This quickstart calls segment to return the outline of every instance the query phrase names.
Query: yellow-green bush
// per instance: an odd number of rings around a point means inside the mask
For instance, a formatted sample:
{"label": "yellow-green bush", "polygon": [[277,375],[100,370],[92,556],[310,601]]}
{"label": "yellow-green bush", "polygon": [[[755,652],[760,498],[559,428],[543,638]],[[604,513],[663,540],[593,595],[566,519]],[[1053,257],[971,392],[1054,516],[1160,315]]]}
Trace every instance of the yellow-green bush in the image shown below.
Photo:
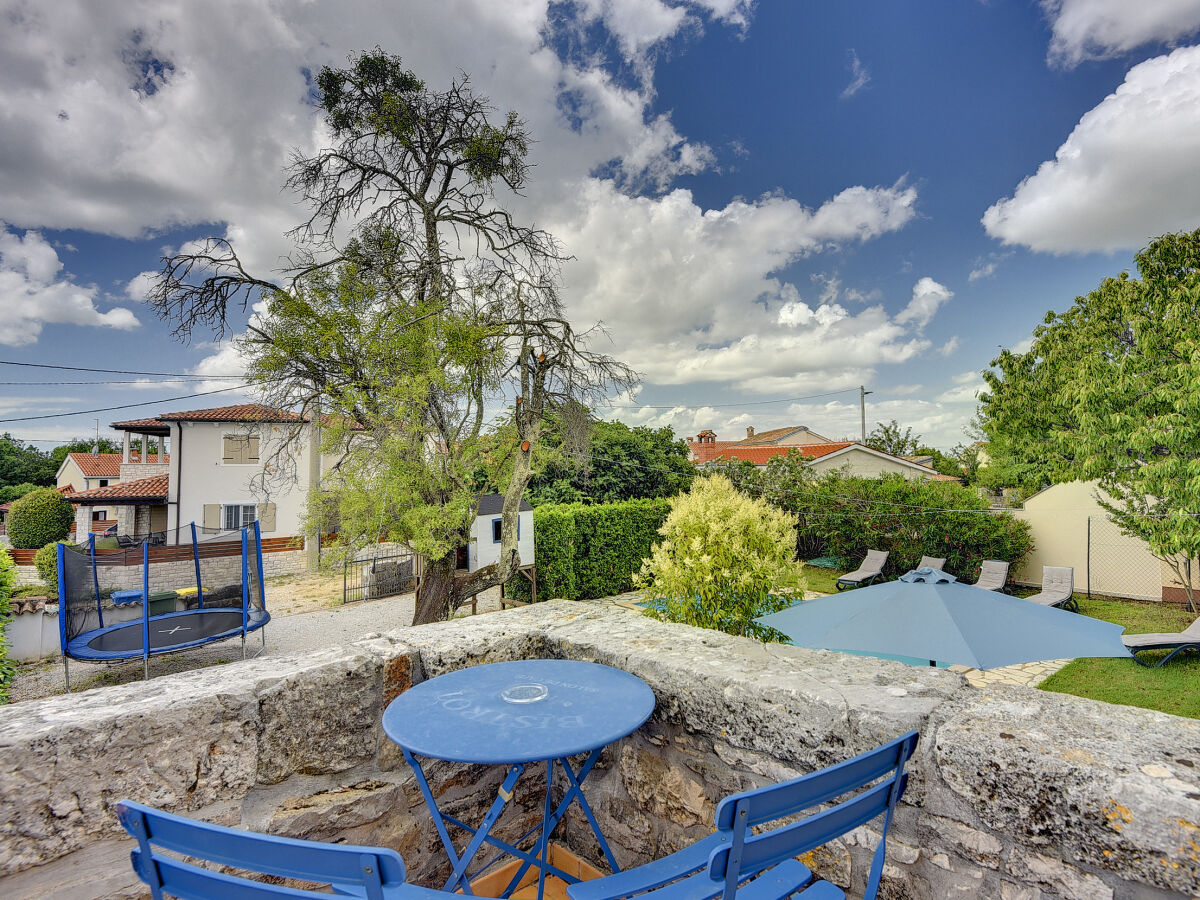
{"label": "yellow-green bush", "polygon": [[8,702],[10,681],[15,671],[15,666],[8,654],[9,647],[7,639],[6,628],[11,613],[10,598],[16,581],[17,571],[10,554],[4,549],[0,549],[0,706]]}
{"label": "yellow-green bush", "polygon": [[764,639],[776,639],[777,633],[754,623],[753,618],[786,608],[795,596],[780,591],[803,589],[801,566],[794,558],[796,542],[795,522],[792,517],[764,501],[741,494],[724,475],[715,475],[695,480],[690,491],[671,500],[671,510],[659,531],[662,537],[636,579],[650,602],[647,613],[659,618]]}

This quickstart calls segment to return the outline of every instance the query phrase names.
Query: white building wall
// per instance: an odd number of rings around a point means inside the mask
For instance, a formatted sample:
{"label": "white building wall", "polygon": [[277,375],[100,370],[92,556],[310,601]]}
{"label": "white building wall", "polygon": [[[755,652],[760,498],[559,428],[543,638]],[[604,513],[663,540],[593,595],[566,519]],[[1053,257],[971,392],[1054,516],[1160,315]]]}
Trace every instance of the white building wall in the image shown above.
{"label": "white building wall", "polygon": [[[471,531],[472,540],[469,546],[469,571],[474,571],[499,561],[500,544],[493,541],[493,520],[501,517],[497,514],[477,517]],[[524,510],[519,513],[519,538],[517,547],[521,566],[535,565],[535,549],[533,515],[533,510]]]}
{"label": "white building wall", "polygon": [[[263,537],[287,537],[302,535],[302,519],[307,498],[309,475],[309,447],[306,441],[300,449],[291,452],[290,465],[294,479],[277,477],[267,479],[265,493],[252,484],[286,436],[290,425],[235,423],[179,422],[171,424],[170,493],[168,511],[168,540],[174,544],[177,524],[180,543],[190,539],[186,533],[191,522],[202,523],[205,504],[275,504],[275,528],[264,532]],[[225,435],[258,435],[260,440],[260,463],[246,465],[228,465],[223,462]]]}
{"label": "white building wall", "polygon": [[920,479],[936,473],[930,470],[924,473],[912,466],[853,448],[843,453],[815,459],[806,466],[813,471],[820,474],[844,468],[850,475],[864,477],[875,477],[879,475],[895,473],[911,480]]}

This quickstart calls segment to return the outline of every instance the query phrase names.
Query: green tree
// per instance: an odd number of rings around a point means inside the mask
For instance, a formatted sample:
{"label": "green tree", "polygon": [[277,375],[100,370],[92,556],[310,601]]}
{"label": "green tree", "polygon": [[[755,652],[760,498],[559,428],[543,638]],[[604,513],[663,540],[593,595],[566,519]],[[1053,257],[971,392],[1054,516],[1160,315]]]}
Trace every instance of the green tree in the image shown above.
{"label": "green tree", "polygon": [[53,542],[66,538],[75,519],[75,511],[71,503],[55,489],[47,487],[36,490],[13,502],[8,515],[8,535],[13,547],[21,549],[36,549]]}
{"label": "green tree", "polygon": [[1126,272],[1108,279],[1062,314],[1050,313],[1035,332],[1032,349],[1024,354],[1002,353],[984,409],[988,432],[1004,440],[1006,453],[1023,441],[1045,452],[1044,472],[1050,480],[1097,479],[1100,489],[1098,500],[1122,531],[1146,541],[1152,553],[1172,567],[1195,612],[1196,559],[1200,556],[1200,353],[1200,231],[1162,236],[1136,255],[1138,279]]}
{"label": "green tree", "polygon": [[793,518],[760,498],[756,500],[738,491],[730,480],[721,473],[695,479],[689,492],[671,500],[671,510],[659,532],[663,540],[655,546],[635,580],[651,603],[646,612],[654,617],[764,639],[778,639],[777,633],[754,622],[755,618],[787,607],[793,598],[786,592],[804,589],[800,564],[794,560],[795,526]]}
{"label": "green tree", "polygon": [[587,438],[580,450],[572,450],[567,444],[571,438],[555,427],[546,434],[545,454],[534,462],[535,473],[529,485],[529,500],[536,505],[573,502],[610,503],[633,499],[671,497],[688,488],[696,473],[685,441],[677,438],[670,427],[652,429],[644,426],[632,427],[620,422],[595,421],[589,423]]}
{"label": "green tree", "polygon": [[897,456],[915,455],[920,441],[920,435],[914,435],[911,427],[905,428],[902,433],[898,420],[893,419],[886,423],[877,423],[875,428],[868,433],[865,444],[871,448]]}
{"label": "green tree", "polygon": [[27,483],[39,485],[48,485],[53,483],[57,468],[48,455],[30,444],[26,444],[9,434],[0,435],[0,485],[13,485]]}
{"label": "green tree", "polygon": [[[367,543],[383,536],[408,542],[427,559],[415,606],[414,624],[447,618],[464,600],[511,577],[519,564],[516,517],[545,425],[552,415],[592,404],[635,380],[630,369],[588,347],[588,334],[574,331],[557,296],[562,253],[552,235],[521,224],[496,197],[496,191],[518,192],[526,185],[529,138],[523,122],[512,111],[495,123],[493,110],[462,75],[443,92],[431,89],[395,57],[377,49],[353,58],[348,69],[323,68],[316,82],[333,146],[292,162],[288,182],[311,212],[292,234],[298,243],[293,265],[277,281],[248,273],[229,241],[210,239],[199,250],[166,259],[150,300],[184,337],[203,326],[222,334],[230,328],[230,305],[263,301],[267,311],[253,319],[241,346],[250,361],[249,374],[268,403],[302,411],[325,424],[324,451],[338,455],[336,473],[311,511],[336,507],[342,536],[350,543]],[[470,574],[456,572],[456,550],[467,544],[477,505],[481,470],[485,478],[504,471],[500,562]],[[297,454],[284,442],[266,465],[271,477],[288,477]]]}
{"label": "green tree", "polygon": [[0,705],[6,704],[9,699],[9,689],[12,677],[15,673],[15,664],[9,655],[9,645],[7,635],[7,624],[11,616],[11,595],[16,583],[17,575],[16,566],[7,550],[0,548]]}
{"label": "green tree", "polygon": [[40,487],[41,486],[30,483],[24,483],[13,485],[5,485],[0,488],[0,503],[9,503]]}

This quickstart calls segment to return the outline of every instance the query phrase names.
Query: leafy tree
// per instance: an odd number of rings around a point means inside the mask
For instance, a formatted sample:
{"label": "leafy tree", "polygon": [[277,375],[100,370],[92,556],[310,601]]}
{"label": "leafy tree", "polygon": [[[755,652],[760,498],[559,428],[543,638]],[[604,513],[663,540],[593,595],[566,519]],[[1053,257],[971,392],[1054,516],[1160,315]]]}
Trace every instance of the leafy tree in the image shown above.
{"label": "leafy tree", "polygon": [[0,503],[9,503],[40,487],[41,486],[29,483],[24,483],[15,485],[5,485],[0,488]]}
{"label": "leafy tree", "polygon": [[40,548],[46,544],[66,538],[75,520],[75,511],[71,503],[55,489],[47,487],[36,490],[13,502],[8,515],[8,534],[13,548],[30,549]]}
{"label": "leafy tree", "polygon": [[53,483],[57,467],[46,454],[32,445],[25,444],[10,434],[6,433],[0,436],[0,485],[13,485],[27,483],[46,485]]}
{"label": "leafy tree", "polygon": [[[417,597],[414,624],[447,618],[463,600],[509,579],[518,567],[517,514],[544,428],[550,416],[597,403],[610,389],[628,387],[635,378],[627,367],[587,348],[588,334],[573,330],[557,297],[562,251],[548,233],[519,223],[496,197],[496,190],[519,192],[527,181],[529,135],[515,112],[494,123],[492,109],[462,75],[443,91],[430,89],[397,58],[377,49],[353,58],[348,69],[323,68],[318,78],[319,98],[334,145],[291,164],[288,182],[312,212],[292,234],[298,246],[290,268],[277,281],[249,273],[229,241],[211,238],[197,251],[166,259],[150,300],[184,338],[200,326],[226,333],[232,305],[263,301],[266,311],[252,320],[241,346],[250,359],[249,372],[267,402],[304,411],[326,424],[323,449],[340,457],[327,501],[309,504],[312,511],[336,502],[341,533],[352,544],[385,536],[408,542],[428,559]],[[456,573],[456,550],[467,543],[477,504],[480,473],[505,472],[500,562],[468,575]],[[266,464],[273,478],[291,475],[296,448],[282,446]]]}
{"label": "leafy tree", "polygon": [[792,599],[780,589],[800,590],[804,585],[800,565],[794,560],[794,519],[761,499],[753,499],[737,490],[725,475],[717,474],[695,479],[689,492],[671,500],[671,511],[659,532],[664,539],[654,547],[636,580],[651,603],[646,612],[658,618],[769,640],[778,639],[778,634],[752,620],[787,607]]}
{"label": "leafy tree", "polygon": [[1016,456],[1015,448],[1023,442],[1045,451],[1044,473],[1050,479],[1097,479],[1101,490],[1097,499],[1124,533],[1144,539],[1153,553],[1173,569],[1195,612],[1195,561],[1200,555],[1200,351],[1200,231],[1162,236],[1136,255],[1138,279],[1126,273],[1108,279],[1062,314],[1050,313],[1035,332],[1032,349],[1024,354],[1002,353],[992,380],[995,386],[983,407],[988,433],[1004,441],[1004,452]]}
{"label": "leafy tree", "polygon": [[534,461],[535,474],[530,482],[528,496],[535,505],[572,502],[609,503],[632,499],[671,497],[688,488],[695,475],[695,467],[690,461],[686,443],[676,437],[670,428],[631,427],[620,422],[595,421],[590,423],[586,442],[581,450],[573,451],[566,444],[569,438],[556,428],[546,434],[544,443],[545,453]]}
{"label": "leafy tree", "polygon": [[875,428],[867,435],[865,445],[877,450],[898,456],[915,455],[920,441],[920,435],[914,435],[910,426],[901,432],[899,422],[893,418],[889,423],[877,423]]}
{"label": "leafy tree", "polygon": [[17,578],[16,566],[7,550],[0,548],[0,706],[8,702],[11,679],[15,673],[15,662],[10,658],[6,626],[11,614],[11,597]]}

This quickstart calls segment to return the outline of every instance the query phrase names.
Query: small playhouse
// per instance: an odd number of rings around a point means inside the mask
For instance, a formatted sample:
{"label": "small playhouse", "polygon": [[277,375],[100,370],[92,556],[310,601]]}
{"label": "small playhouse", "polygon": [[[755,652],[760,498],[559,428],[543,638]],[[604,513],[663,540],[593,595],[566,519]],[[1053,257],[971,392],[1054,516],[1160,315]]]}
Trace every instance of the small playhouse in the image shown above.
{"label": "small playhouse", "polygon": [[[116,547],[99,546],[93,533],[84,544],[59,544],[57,556],[60,638],[66,684],[69,692],[69,659],[109,662],[141,658],[146,678],[150,656],[178,651],[240,636],[245,659],[247,634],[262,629],[271,618],[266,610],[260,529],[257,521],[248,527],[198,538],[196,525],[192,523],[190,546],[152,547],[149,540],[118,539]],[[136,574],[127,590],[101,590],[100,571],[110,565]]]}
{"label": "small playhouse", "polygon": [[[467,549],[467,570],[473,572],[499,561],[501,541],[501,516],[504,497],[499,494],[485,494],[480,497],[476,518],[472,526],[470,542]],[[531,569],[535,564],[535,549],[533,515],[533,507],[522,498],[518,516],[518,550],[522,570]]]}

